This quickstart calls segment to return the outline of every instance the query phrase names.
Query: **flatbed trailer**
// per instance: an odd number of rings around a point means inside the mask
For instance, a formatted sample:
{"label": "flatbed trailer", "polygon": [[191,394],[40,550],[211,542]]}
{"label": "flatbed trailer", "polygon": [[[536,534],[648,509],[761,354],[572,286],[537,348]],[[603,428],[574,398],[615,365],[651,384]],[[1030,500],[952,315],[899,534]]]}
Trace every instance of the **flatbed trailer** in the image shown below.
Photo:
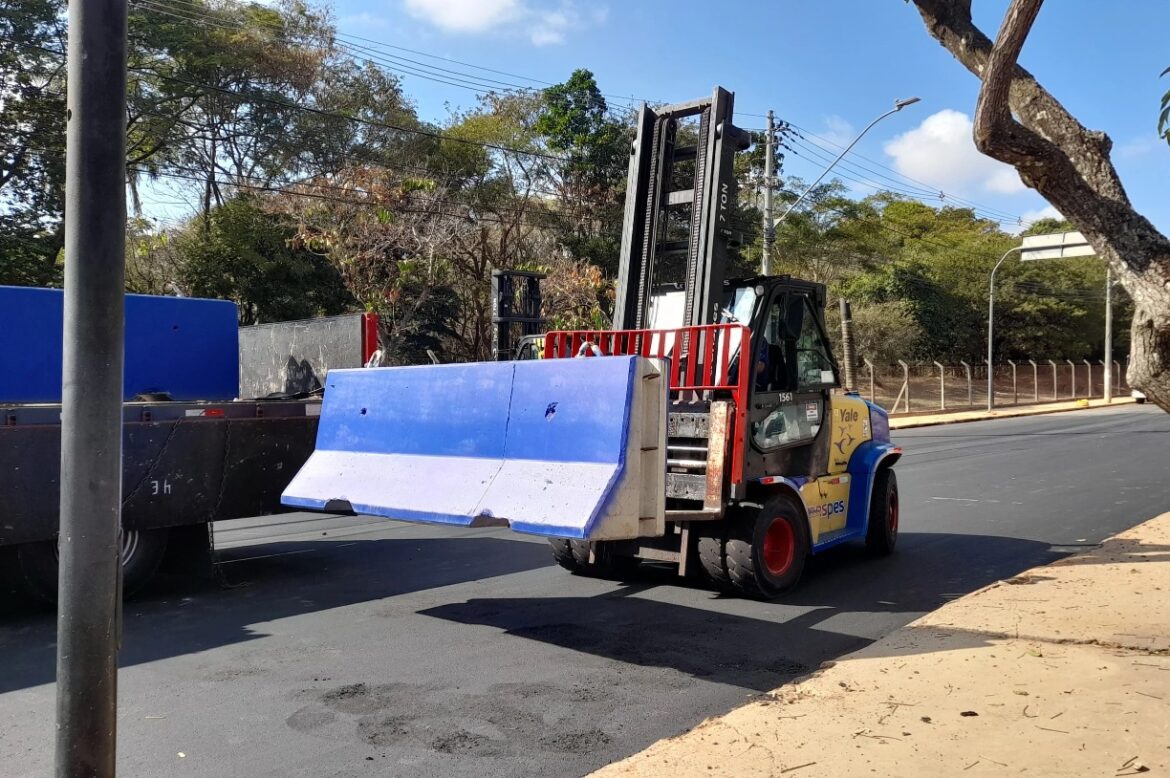
{"label": "flatbed trailer", "polygon": [[[281,512],[280,493],[311,452],[319,414],[319,399],[293,401],[161,402],[129,402],[124,405],[123,469],[123,537],[124,591],[129,595],[143,586],[156,574],[173,538],[182,537],[182,553],[187,556],[209,548],[205,526],[215,521]],[[9,578],[44,599],[54,600],[57,582],[56,536],[58,531],[61,458],[60,404],[0,405],[0,471],[4,476],[0,497],[0,550],[5,551],[3,565]]]}
{"label": "flatbed trailer", "polygon": [[[376,317],[369,313],[238,328],[236,305],[226,301],[126,295],[122,509],[123,592],[129,595],[143,587],[168,559],[188,565],[194,558],[211,570],[212,522],[282,512],[281,492],[311,453],[320,415],[320,380],[331,366],[361,367],[376,349]],[[61,460],[61,291],[0,286],[0,328],[19,334],[19,346],[0,357],[0,579],[50,602],[56,598]],[[238,399],[242,389],[267,399]]]}

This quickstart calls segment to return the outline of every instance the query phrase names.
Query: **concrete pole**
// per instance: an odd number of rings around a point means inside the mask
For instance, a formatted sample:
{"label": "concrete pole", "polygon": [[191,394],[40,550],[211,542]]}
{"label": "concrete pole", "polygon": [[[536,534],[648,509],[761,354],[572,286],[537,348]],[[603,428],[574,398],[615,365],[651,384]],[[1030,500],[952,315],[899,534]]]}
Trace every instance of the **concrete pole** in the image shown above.
{"label": "concrete pole", "polygon": [[1036,361],[1030,359],[1027,361],[1032,365],[1033,369],[1034,402],[1039,404],[1038,375],[1038,366]]}
{"label": "concrete pole", "polygon": [[761,264],[761,273],[765,276],[772,275],[772,254],[775,236],[775,227],[773,221],[774,157],[775,136],[773,111],[769,110],[767,114],[764,202],[763,231],[763,242]]}
{"label": "concrete pole", "polygon": [[115,775],[117,650],[120,639],[124,291],[127,4],[124,0],[86,0],[69,4],[67,63],[68,92],[62,411],[55,771],[57,778],[91,777],[108,778]]}
{"label": "concrete pole", "polygon": [[1112,402],[1113,395],[1112,372],[1113,357],[1112,350],[1112,273],[1111,268],[1107,264],[1105,310],[1105,341],[1104,348],[1105,352],[1104,367],[1104,399],[1107,404]]}

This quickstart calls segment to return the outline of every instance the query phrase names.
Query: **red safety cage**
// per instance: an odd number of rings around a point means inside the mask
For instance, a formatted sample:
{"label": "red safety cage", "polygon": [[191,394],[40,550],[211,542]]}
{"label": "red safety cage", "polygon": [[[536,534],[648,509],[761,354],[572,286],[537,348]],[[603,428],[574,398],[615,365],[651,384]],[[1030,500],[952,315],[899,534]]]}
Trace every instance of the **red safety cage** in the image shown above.
{"label": "red safety cage", "polygon": [[721,391],[729,394],[734,401],[734,427],[732,433],[732,463],[731,482],[737,484],[742,481],[749,384],[753,370],[751,365],[745,368],[739,355],[750,351],[750,329],[742,324],[719,324],[656,330],[596,330],[554,331],[545,335],[544,358],[587,356],[637,355],[668,360],[669,387],[676,398],[682,392],[696,392],[710,397]]}

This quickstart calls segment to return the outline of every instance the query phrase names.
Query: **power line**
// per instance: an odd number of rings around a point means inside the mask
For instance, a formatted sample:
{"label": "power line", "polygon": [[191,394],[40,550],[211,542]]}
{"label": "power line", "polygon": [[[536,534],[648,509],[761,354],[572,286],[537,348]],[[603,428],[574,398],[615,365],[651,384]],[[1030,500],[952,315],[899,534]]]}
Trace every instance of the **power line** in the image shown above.
{"label": "power line", "polygon": [[[176,76],[159,73],[143,68],[131,67],[129,71],[148,75],[167,81],[219,93],[245,101],[250,100],[295,110],[301,110],[313,114],[394,131],[479,147],[496,151],[560,162],[569,162],[566,158],[538,151],[522,149],[484,141],[476,141],[436,131],[406,127],[295,103],[261,94],[248,94],[216,85],[196,82]],[[20,48],[35,50],[64,58],[64,53],[6,38],[0,38]]]}

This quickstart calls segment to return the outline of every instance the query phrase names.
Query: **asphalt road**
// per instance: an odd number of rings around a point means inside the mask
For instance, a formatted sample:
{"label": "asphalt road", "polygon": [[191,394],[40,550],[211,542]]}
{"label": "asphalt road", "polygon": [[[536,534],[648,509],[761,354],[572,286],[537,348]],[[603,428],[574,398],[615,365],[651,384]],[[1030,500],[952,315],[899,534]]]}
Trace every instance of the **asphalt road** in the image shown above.
{"label": "asphalt road", "polygon": [[[161,585],[126,606],[120,694],[119,766],[124,776],[577,776],[669,736],[878,638],[945,601],[1100,540],[1170,508],[1170,416],[1153,409],[1130,406],[1108,410],[907,430],[895,436],[908,452],[897,467],[902,494],[902,535],[895,556],[870,560],[861,549],[843,548],[813,562],[799,590],[778,604],[729,599],[652,569],[624,584],[571,576],[553,565],[546,545],[497,530],[452,530],[362,518],[322,518],[303,514],[225,523],[216,528],[229,587]],[[0,772],[12,778],[50,773],[53,731],[54,621],[50,613],[10,612],[0,622]]]}

